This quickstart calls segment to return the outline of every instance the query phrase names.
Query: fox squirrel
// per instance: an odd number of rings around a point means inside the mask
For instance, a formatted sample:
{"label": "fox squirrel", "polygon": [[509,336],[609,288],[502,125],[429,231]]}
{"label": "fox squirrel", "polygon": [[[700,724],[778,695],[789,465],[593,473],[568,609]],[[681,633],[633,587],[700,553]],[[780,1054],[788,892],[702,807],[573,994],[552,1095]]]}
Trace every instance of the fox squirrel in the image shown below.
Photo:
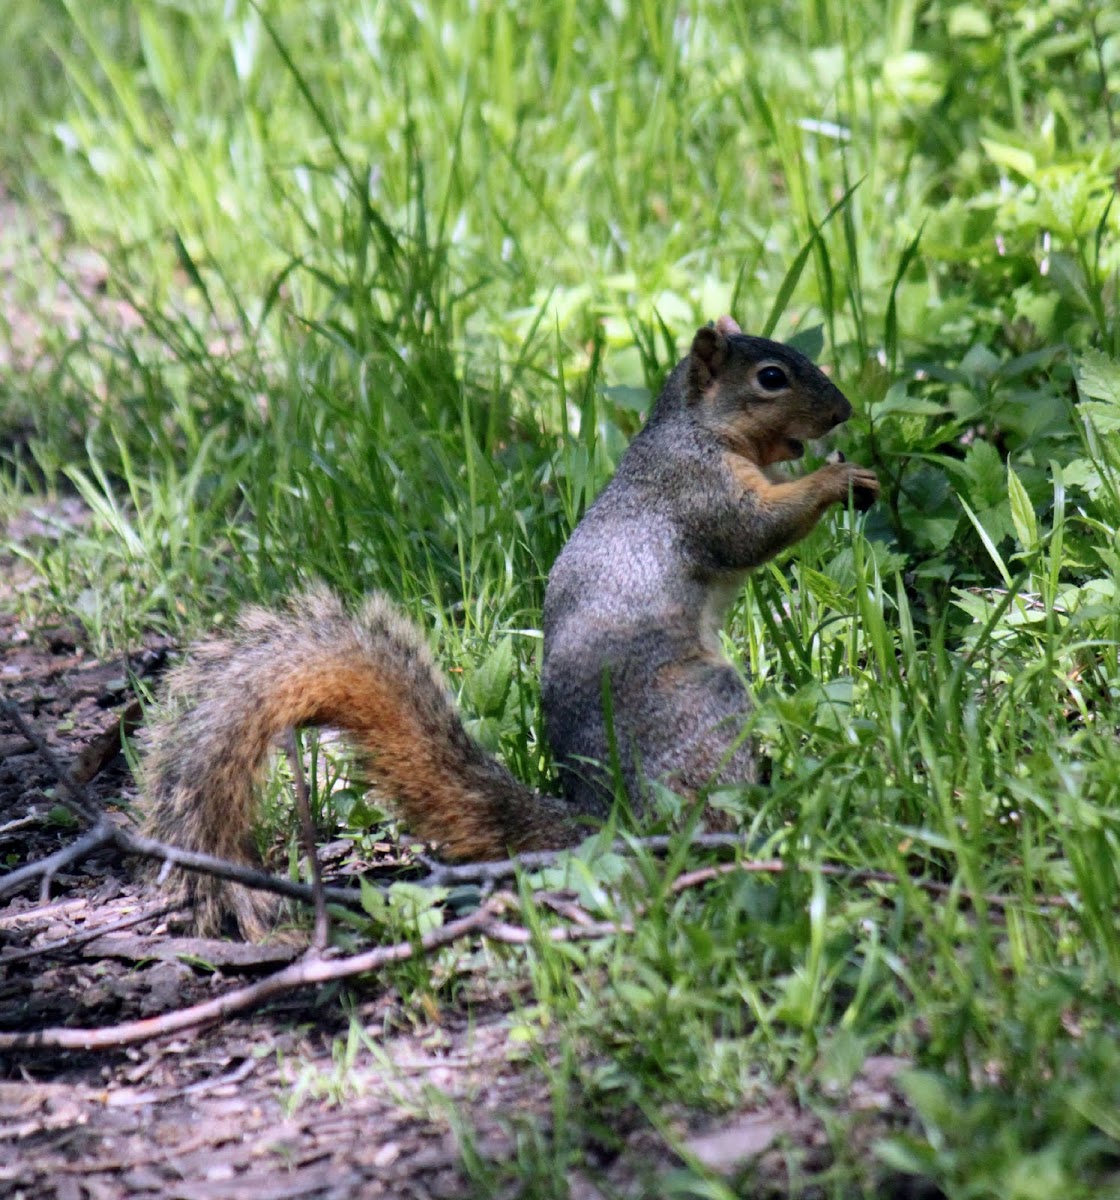
{"label": "fox squirrel", "polygon": [[[696,332],[689,354],[670,374],[646,423],[552,567],[545,595],[542,690],[545,728],[562,774],[563,797],[543,796],[524,786],[468,735],[421,632],[377,594],[354,616],[325,588],[314,588],[292,599],[283,611],[248,608],[232,634],[199,643],[168,681],[173,711],[154,727],[143,773],[148,798],[147,833],[156,838],[239,861],[253,862],[254,779],[273,739],[291,726],[326,725],[346,730],[369,759],[373,778],[394,801],[414,835],[439,843],[450,859],[480,860],[576,843],[587,831],[586,818],[606,818],[614,795],[613,770],[619,769],[636,816],[642,816],[644,779],[659,779],[687,797],[714,783],[752,782],[755,762],[741,731],[751,700],[739,675],[721,653],[718,631],[746,572],[807,535],[829,505],[849,500],[866,509],[879,493],[875,473],[841,460],[796,479],[778,479],[768,468],[803,455],[803,439],[819,437],[852,415],[848,399],[816,366],[792,347],[744,334],[726,317]],[[211,877],[188,878],[197,928],[214,933],[230,916],[248,938],[268,930],[273,902],[262,894]],[[608,690],[615,745],[603,711]]]}

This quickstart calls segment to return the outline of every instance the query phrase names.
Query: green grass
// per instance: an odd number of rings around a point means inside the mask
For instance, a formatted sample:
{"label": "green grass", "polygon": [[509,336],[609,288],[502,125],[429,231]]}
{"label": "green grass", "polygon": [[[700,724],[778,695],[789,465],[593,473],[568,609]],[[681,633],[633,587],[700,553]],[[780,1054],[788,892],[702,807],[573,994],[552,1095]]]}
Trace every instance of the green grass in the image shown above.
{"label": "green grass", "polygon": [[[1089,1197],[1120,1189],[1118,1034],[1120,717],[1120,319],[1118,301],[1120,18],[1105,4],[966,4],[568,5],[144,2],[9,2],[0,61],[0,177],[32,214],[61,213],[66,225],[37,250],[26,230],[0,232],[19,307],[42,325],[44,348],[35,371],[0,367],[0,515],[69,494],[85,503],[86,524],[17,546],[42,579],[21,601],[39,615],[76,611],[95,650],[108,654],[156,628],[184,638],[238,607],[322,577],[349,596],[383,587],[430,630],[480,733],[529,782],[548,784],[535,672],[543,579],[566,535],[610,472],[654,390],[697,324],[730,309],[746,328],[792,338],[831,364],[858,411],[839,444],[882,474],[885,500],[862,522],[835,514],[785,561],[749,582],[728,643],[756,681],[756,733],[773,764],[769,786],[728,798],[755,838],[806,868],[771,880],[736,877],[676,897],[668,885],[697,855],[627,873],[605,911],[649,905],[636,937],[593,947],[537,945],[519,961],[560,1050],[546,1071],[557,1117],[551,1135],[526,1134],[513,1164],[466,1163],[491,1188],[510,1172],[543,1195],[583,1153],[580,1110],[601,1134],[625,1111],[663,1128],[674,1105],[732,1109],[783,1083],[837,1124],[829,1195],[862,1194],[872,1165],[846,1149],[844,1090],[867,1054],[904,1053],[915,1128],[879,1146],[878,1161],[929,1177],[951,1197]],[[94,246],[109,260],[107,295],[91,297],[78,335],[55,322],[47,281],[69,245]],[[885,894],[813,873],[823,859],[952,883],[948,898],[905,886]],[[734,1194],[694,1164],[672,1182],[678,1196]],[[966,899],[999,893],[1009,908]]]}

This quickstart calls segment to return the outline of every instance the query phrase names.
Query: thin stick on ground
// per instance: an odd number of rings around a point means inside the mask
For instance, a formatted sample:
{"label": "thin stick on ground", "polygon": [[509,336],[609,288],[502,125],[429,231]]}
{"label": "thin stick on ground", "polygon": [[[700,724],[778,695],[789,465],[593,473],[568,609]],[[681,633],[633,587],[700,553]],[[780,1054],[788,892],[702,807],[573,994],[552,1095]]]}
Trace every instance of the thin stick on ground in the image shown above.
{"label": "thin stick on ground", "polygon": [[[45,1029],[30,1033],[0,1033],[0,1049],[27,1049],[42,1048],[96,1050],[136,1044],[166,1034],[202,1027],[264,1003],[301,987],[350,977],[411,958],[418,947],[412,942],[400,942],[344,959],[315,958],[302,960],[258,982],[204,1002],[157,1016],[124,1023],[118,1026],[90,1029]],[[419,948],[426,953],[477,931],[493,916],[490,910],[481,908],[475,912],[433,931],[420,939]]]}
{"label": "thin stick on ground", "polygon": [[[0,1049],[97,1049],[121,1047],[171,1033],[202,1027],[304,986],[349,978],[434,950],[473,935],[508,944],[526,945],[536,936],[533,931],[503,919],[500,914],[519,904],[513,895],[505,891],[488,898],[479,909],[415,940],[373,949],[347,958],[309,957],[261,981],[197,1005],[114,1027],[91,1029],[45,1029],[29,1033],[0,1033]],[[70,793],[74,809],[93,823],[93,828],[71,846],[0,881],[0,894],[37,877],[48,879],[59,867],[110,843],[124,851],[229,878],[325,906],[325,899],[340,889],[309,888],[206,855],[181,850],[121,829],[95,811],[80,787],[68,779],[48,749],[17,713],[15,721]],[[700,868],[678,876],[670,886],[674,895],[733,872],[778,874],[795,870],[807,870],[864,884],[910,885],[940,896],[953,891],[951,885],[925,880],[913,880],[888,872],[850,868],[837,864],[791,864],[778,859],[729,862]],[[434,885],[511,877],[519,870],[540,869],[557,863],[562,852],[545,852],[500,862],[451,867],[433,864],[424,882]],[[571,922],[544,930],[543,936],[554,942],[579,941],[632,933],[642,908],[620,921],[597,921],[577,905],[564,915],[563,905],[551,905]],[[644,848],[654,853],[666,852],[674,843],[670,837],[654,837],[613,843],[612,849],[622,853]],[[732,834],[699,835],[692,843],[699,847],[741,850],[744,842]],[[301,810],[306,813],[304,835],[310,834],[310,811],[304,786]],[[994,906],[1011,903],[1005,897],[982,897]],[[318,866],[311,835],[309,857]],[[347,902],[354,898],[346,891],[342,897]],[[301,791],[297,772],[297,803]]]}
{"label": "thin stick on ground", "polygon": [[[189,1007],[111,1027],[87,1029],[50,1028],[28,1033],[0,1033],[0,1050],[66,1049],[91,1051],[133,1045],[161,1036],[206,1026],[303,987],[350,978],[412,958],[418,951],[424,954],[476,934],[498,942],[516,945],[528,944],[534,936],[529,930],[501,920],[498,914],[517,901],[511,894],[501,893],[474,912],[427,933],[416,941],[404,941],[345,958],[306,958],[258,982]],[[555,942],[596,939],[634,931],[630,922],[600,922],[590,926],[559,927],[545,931],[544,936]]]}
{"label": "thin stick on ground", "polygon": [[91,825],[96,825],[102,816],[96,806],[91,802],[85,790],[70,777],[69,773],[64,770],[48,744],[24,718],[18,706],[7,696],[0,699],[0,710],[11,723],[32,745],[37,753],[69,794],[60,798],[68,808]]}
{"label": "thin stick on ground", "polygon": [[[642,905],[623,920],[595,920],[581,909],[571,914],[571,923],[536,931],[503,919],[503,913],[520,910],[521,901],[512,892],[500,892],[489,898],[474,912],[427,933],[414,941],[403,941],[344,958],[308,957],[258,982],[196,1005],[116,1026],[87,1029],[51,1028],[28,1033],[0,1033],[0,1050],[65,1049],[92,1050],[123,1047],[173,1033],[206,1026],[306,986],[347,979],[422,955],[474,935],[505,944],[524,946],[540,936],[553,943],[584,941],[635,933],[636,924],[646,911]],[[700,886],[724,874],[753,866],[768,870],[787,865],[772,861],[752,864],[728,863],[692,871],[675,879],[670,890],[675,894]],[[543,903],[553,897],[547,892],[532,894],[533,901]]]}
{"label": "thin stick on ground", "polygon": [[[311,886],[270,874],[266,871],[195,851],[191,851],[152,839],[115,825],[104,817],[94,828],[71,845],[46,858],[27,864],[0,878],[0,897],[16,892],[29,883],[111,845],[123,853],[162,861],[171,866],[211,875],[309,904],[315,903]],[[327,902],[357,907],[360,903],[357,891],[353,888],[323,887]]]}
{"label": "thin stick on ground", "polygon": [[[31,882],[41,881],[41,888],[49,888],[50,880],[57,871],[111,845],[124,853],[163,861],[165,868],[177,867],[212,875],[310,904],[315,904],[315,889],[309,886],[273,875],[266,871],[196,851],[187,850],[151,839],[116,824],[97,808],[82,785],[75,782],[64,769],[47,743],[25,719],[17,706],[9,698],[0,698],[0,711],[29,742],[65,791],[59,801],[80,819],[88,822],[92,828],[73,843],[54,854],[27,864],[0,877],[0,898],[18,891]],[[361,901],[353,888],[323,888],[324,901],[357,907]],[[312,855],[314,867],[318,866],[317,857]]]}
{"label": "thin stick on ground", "polygon": [[186,907],[185,903],[172,903],[131,915],[97,928],[78,930],[68,936],[25,949],[0,955],[0,966],[5,966],[33,958],[68,952],[113,933],[117,933],[148,921],[157,920],[181,910]]}
{"label": "thin stick on ground", "polygon": [[107,821],[103,820],[75,841],[48,856],[20,867],[0,878],[0,897],[17,891],[32,882],[40,881],[40,902],[45,903],[47,898],[42,893],[44,887],[49,888],[50,881],[58,871],[89,856],[99,850],[116,842],[115,830]]}
{"label": "thin stick on ground", "polygon": [[14,833],[29,828],[41,825],[44,819],[41,815],[35,814],[13,820],[0,825],[0,836],[9,836]]}
{"label": "thin stick on ground", "polygon": [[307,784],[300,755],[296,732],[291,730],[284,741],[293,777],[296,805],[304,851],[309,863],[314,911],[314,927],[311,945],[314,951],[324,952],[329,944],[329,920],[321,868],[319,861]]}

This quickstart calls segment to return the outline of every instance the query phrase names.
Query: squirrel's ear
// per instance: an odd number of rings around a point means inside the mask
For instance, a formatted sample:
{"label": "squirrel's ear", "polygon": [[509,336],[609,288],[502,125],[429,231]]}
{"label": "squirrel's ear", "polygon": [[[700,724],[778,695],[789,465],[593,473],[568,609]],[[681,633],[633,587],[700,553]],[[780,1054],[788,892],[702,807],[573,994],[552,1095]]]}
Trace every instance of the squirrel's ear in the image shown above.
{"label": "squirrel's ear", "polygon": [[706,326],[698,330],[693,341],[689,358],[689,401],[694,402],[711,385],[720,374],[727,352],[727,339],[718,327]]}
{"label": "squirrel's ear", "polygon": [[716,320],[715,325],[716,331],[724,335],[735,334],[740,334],[743,332],[740,326],[732,316],[726,314],[721,316]]}

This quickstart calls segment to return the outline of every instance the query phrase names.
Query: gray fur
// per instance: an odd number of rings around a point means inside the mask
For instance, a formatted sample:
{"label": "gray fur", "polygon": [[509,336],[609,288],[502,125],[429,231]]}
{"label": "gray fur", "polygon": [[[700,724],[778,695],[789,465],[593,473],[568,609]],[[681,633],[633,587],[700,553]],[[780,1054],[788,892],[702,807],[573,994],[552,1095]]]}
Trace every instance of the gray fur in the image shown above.
{"label": "gray fur", "polygon": [[[777,420],[791,436],[816,437],[851,414],[848,400],[814,364],[793,349],[768,340],[707,330],[699,332],[691,354],[673,370],[646,424],[625,453],[614,476],[581,521],[550,572],[545,600],[542,696],[548,738],[562,768],[564,795],[577,810],[607,814],[613,792],[609,771],[589,764],[610,764],[610,740],[602,706],[604,675],[609,681],[619,762],[632,806],[639,816],[645,804],[643,778],[662,780],[685,795],[695,795],[709,785],[753,782],[757,776],[752,750],[741,734],[752,705],[740,673],[719,654],[718,631],[744,576],[800,536],[786,515],[733,485],[724,457],[725,443],[717,431],[727,422]],[[771,415],[757,398],[735,385],[751,364],[774,359],[786,368],[796,397]],[[713,378],[725,382],[712,395]]]}

